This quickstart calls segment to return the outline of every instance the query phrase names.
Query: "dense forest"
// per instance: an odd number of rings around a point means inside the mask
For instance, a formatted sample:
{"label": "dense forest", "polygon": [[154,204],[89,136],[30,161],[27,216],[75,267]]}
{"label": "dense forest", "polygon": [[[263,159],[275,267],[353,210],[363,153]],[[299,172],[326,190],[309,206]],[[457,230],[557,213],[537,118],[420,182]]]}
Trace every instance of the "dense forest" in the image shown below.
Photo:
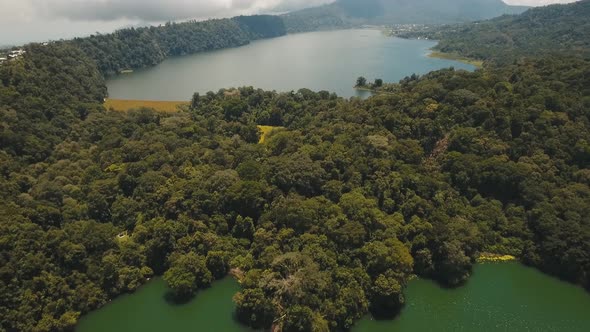
{"label": "dense forest", "polygon": [[279,16],[261,15],[254,16],[242,16],[229,19],[221,19],[198,22],[194,21],[179,23],[168,23],[162,26],[154,27],[122,29],[111,34],[99,35],[74,39],[70,43],[83,50],[85,54],[96,62],[101,73],[106,76],[117,74],[123,70],[129,70],[153,66],[163,61],[166,57],[191,54],[204,51],[240,46],[247,44],[255,39],[278,37],[286,34],[286,29],[283,21]]}
{"label": "dense forest", "polygon": [[[193,96],[191,107],[174,114],[162,114],[146,109],[123,113],[104,110],[96,100],[104,91],[99,79],[76,81],[81,73],[96,72],[74,58],[81,53],[65,44],[34,48],[20,61],[2,67],[2,96],[19,93],[19,102],[3,103],[0,120],[2,149],[0,227],[0,307],[1,327],[6,330],[49,331],[71,328],[81,313],[95,309],[121,293],[134,291],[150,277],[161,273],[179,298],[186,298],[232,270],[241,277],[243,290],[235,296],[238,319],[254,328],[280,324],[284,330],[346,330],[367,311],[381,317],[392,317],[404,303],[403,289],[411,273],[429,277],[451,286],[464,283],[479,252],[509,253],[550,273],[589,287],[590,257],[590,135],[588,87],[590,61],[575,59],[543,59],[473,73],[449,69],[403,80],[391,92],[368,99],[347,101],[327,92],[274,93],[244,87],[237,93],[219,92]],[[260,145],[257,124],[280,127]],[[63,79],[40,83],[45,71],[58,70]],[[42,106],[55,95],[64,96],[55,112]],[[46,142],[35,129],[18,130],[32,124],[53,135]],[[39,64],[37,75],[23,75],[24,68]],[[32,145],[34,149],[19,149],[13,138]]]}
{"label": "dense forest", "polygon": [[444,1],[432,0],[339,0],[330,4],[301,10],[283,15],[288,32],[297,32],[339,28],[345,28],[364,25],[419,24],[445,24],[466,22],[491,18],[506,14],[518,14],[527,9],[521,6],[510,6],[500,0],[450,0]]}
{"label": "dense forest", "polygon": [[472,58],[495,62],[499,64],[509,63],[521,57],[562,54],[563,53],[590,56],[590,0],[584,0],[568,5],[553,5],[545,7],[530,9],[521,15],[513,16],[506,15],[492,20],[460,25],[454,25],[431,28],[417,32],[403,33],[398,36],[409,38],[422,37],[439,40],[436,50],[447,53],[458,54]]}
{"label": "dense forest", "polygon": [[[127,59],[140,46],[160,49],[162,56],[194,52],[192,42],[173,50],[174,36],[196,27],[247,26],[249,32],[227,42],[284,34],[281,28],[267,32],[266,24],[244,18],[139,29],[67,42],[27,45],[25,55],[0,66],[0,331],[60,331],[72,329],[81,315],[101,306],[120,294],[132,292],[154,275],[162,275],[178,300],[184,300],[231,272],[240,279],[242,289],[235,297],[237,318],[245,325],[260,328],[278,327],[283,331],[346,331],[367,312],[382,318],[394,317],[405,303],[404,287],[413,273],[451,287],[465,283],[480,252],[516,255],[521,261],[590,290],[590,59],[568,52],[555,56],[520,58],[501,67],[491,66],[472,72],[445,69],[383,85],[383,92],[366,100],[340,98],[326,91],[269,92],[250,87],[191,96],[191,103],[175,113],[159,113],[148,108],[116,113],[101,105],[106,92],[103,75],[132,65],[145,66],[152,50]],[[112,60],[97,62],[100,42],[116,46]],[[262,144],[258,124],[276,127]],[[141,43],[143,37],[158,44]],[[210,45],[220,36],[211,34]]]}
{"label": "dense forest", "polygon": [[[43,162],[52,154],[56,145],[61,144],[70,133],[72,126],[84,120],[88,114],[102,107],[102,102],[107,93],[103,78],[93,61],[77,48],[66,44],[50,44],[46,46],[35,44],[26,47],[27,55],[0,65],[0,141],[0,150],[13,156],[17,156],[27,163]],[[2,162],[3,168],[9,165]]]}

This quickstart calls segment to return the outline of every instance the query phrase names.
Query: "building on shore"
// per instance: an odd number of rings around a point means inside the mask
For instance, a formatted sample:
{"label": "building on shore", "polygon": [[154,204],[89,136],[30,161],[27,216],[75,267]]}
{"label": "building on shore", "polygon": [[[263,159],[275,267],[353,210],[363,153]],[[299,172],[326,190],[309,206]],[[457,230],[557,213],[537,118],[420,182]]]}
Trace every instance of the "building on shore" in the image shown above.
{"label": "building on shore", "polygon": [[14,50],[10,52],[9,51],[8,58],[12,59],[17,58],[23,55],[23,54],[27,52],[19,48],[19,50]]}

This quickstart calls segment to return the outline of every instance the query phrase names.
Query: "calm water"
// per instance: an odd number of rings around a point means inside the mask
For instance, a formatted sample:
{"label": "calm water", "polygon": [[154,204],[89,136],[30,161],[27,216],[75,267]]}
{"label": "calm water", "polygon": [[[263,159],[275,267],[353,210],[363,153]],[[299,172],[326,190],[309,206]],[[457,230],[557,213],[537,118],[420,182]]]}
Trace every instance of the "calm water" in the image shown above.
{"label": "calm water", "polygon": [[434,331],[475,331],[479,332],[514,331],[534,331],[585,332],[590,331],[590,295],[580,288],[545,275],[534,269],[523,266],[517,263],[490,263],[476,266],[472,277],[465,286],[457,289],[442,289],[431,281],[420,279],[410,282],[406,291],[407,304],[399,317],[392,321],[377,321],[366,319],[358,323],[353,332]]}
{"label": "calm water", "polygon": [[[391,321],[375,321],[368,317],[358,323],[352,332],[435,331],[563,331],[567,332],[590,331],[590,295],[580,288],[545,275],[533,269],[514,263],[480,264],[475,267],[474,275],[465,286],[454,290],[442,289],[430,281],[418,279],[411,281],[406,292],[408,303],[398,318]],[[78,332],[149,332],[164,331],[243,332],[248,330],[231,319],[234,308],[231,297],[240,289],[236,282],[229,278],[215,284],[211,289],[202,292],[190,303],[181,306],[168,304],[164,299],[166,288],[163,280],[157,279],[139,290],[136,294],[119,298],[104,308],[84,317],[79,325]]]}
{"label": "calm water", "polygon": [[388,37],[376,30],[342,30],[288,35],[283,37],[258,41],[246,46],[168,59],[158,66],[133,73],[119,76],[107,82],[110,98],[120,99],[175,100],[188,100],[195,91],[203,93],[231,87],[252,86],[268,90],[287,91],[309,88],[316,91],[323,90],[331,91],[345,97],[358,95],[365,96],[368,92],[358,92],[352,88],[358,76],[364,76],[371,81],[375,78],[381,78],[388,82],[395,82],[414,73],[423,74],[433,70],[450,67],[473,70],[473,66],[459,62],[428,57],[428,49],[434,46],[436,42],[421,40],[407,40]]}
{"label": "calm water", "polygon": [[156,278],[133,294],[122,296],[101,309],[81,319],[77,332],[169,332],[193,331],[204,332],[246,332],[251,330],[241,326],[233,319],[234,306],[232,297],[240,288],[237,282],[231,277],[214,283],[212,287],[199,293],[191,302],[183,305],[171,304],[165,298],[168,291],[164,281],[160,278]]}

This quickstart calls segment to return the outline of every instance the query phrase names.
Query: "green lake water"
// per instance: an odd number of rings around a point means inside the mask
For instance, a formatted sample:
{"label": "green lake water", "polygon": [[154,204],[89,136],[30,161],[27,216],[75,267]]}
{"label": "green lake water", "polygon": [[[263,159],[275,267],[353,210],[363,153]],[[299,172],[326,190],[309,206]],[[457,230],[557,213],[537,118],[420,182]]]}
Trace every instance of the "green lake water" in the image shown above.
{"label": "green lake water", "polygon": [[[483,264],[475,266],[473,276],[464,287],[453,289],[444,289],[429,280],[417,279],[410,282],[406,291],[407,304],[397,319],[386,321],[376,321],[368,317],[358,322],[352,332],[411,331],[555,331],[573,332],[590,330],[590,295],[582,289],[543,274],[534,269],[513,262]],[[234,307],[231,296],[240,289],[233,279],[228,278],[214,284],[212,288],[199,293],[192,302],[182,305],[172,305],[165,300],[166,287],[162,279],[155,279],[134,294],[120,297],[103,308],[84,317],[77,328],[77,332],[146,332],[157,331],[242,332],[250,330],[239,325],[233,318]]]}
{"label": "green lake water", "polygon": [[590,331],[590,295],[581,288],[546,275],[532,268],[526,267],[514,262],[508,263],[488,263],[475,266],[473,275],[465,286],[454,289],[443,289],[430,280],[418,279],[410,282],[406,291],[407,304],[398,318],[392,321],[377,321],[370,319],[365,319],[358,323],[353,332],[434,331],[458,332],[463,331],[477,332],[498,331],[516,332],[525,331],[542,331],[585,332]]}
{"label": "green lake water", "polygon": [[205,332],[234,331],[238,332],[252,331],[238,324],[233,318],[234,308],[232,297],[240,288],[238,283],[233,279],[229,277],[213,284],[211,288],[201,291],[191,302],[184,304],[174,304],[166,300],[168,290],[163,279],[159,278],[154,279],[133,294],[121,296],[101,309],[82,318],[76,332],[149,332],[154,331],[171,332],[192,331]]}
{"label": "green lake water", "polygon": [[308,88],[315,91],[326,90],[345,97],[356,96],[364,97],[371,93],[352,89],[357,77],[364,76],[371,81],[376,78],[381,78],[388,82],[396,82],[414,73],[423,74],[439,69],[453,66],[458,69],[474,70],[474,66],[455,61],[427,57],[429,49],[437,44],[433,41],[421,40],[407,40],[385,36],[381,31],[365,29],[305,33],[289,35],[277,38],[256,41],[246,46],[196,54],[188,56],[169,58],[157,66],[118,76],[107,81],[109,97],[115,99],[174,100],[189,100],[194,92],[204,93],[230,87],[251,86],[268,90],[287,91]]}

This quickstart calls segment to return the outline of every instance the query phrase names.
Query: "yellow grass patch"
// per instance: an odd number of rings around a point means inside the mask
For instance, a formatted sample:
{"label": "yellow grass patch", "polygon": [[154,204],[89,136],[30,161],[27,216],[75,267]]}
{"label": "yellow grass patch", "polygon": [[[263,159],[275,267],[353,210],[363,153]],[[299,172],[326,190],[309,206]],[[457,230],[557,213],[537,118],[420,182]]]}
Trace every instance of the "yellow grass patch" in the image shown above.
{"label": "yellow grass patch", "polygon": [[477,261],[481,263],[482,262],[498,262],[513,261],[517,259],[517,258],[511,255],[505,255],[489,253],[483,253],[478,257]]}
{"label": "yellow grass patch", "polygon": [[271,133],[272,132],[277,129],[280,129],[284,127],[266,126],[259,125],[258,127],[262,134],[260,138],[259,144],[263,144]]}
{"label": "yellow grass patch", "polygon": [[104,104],[105,108],[123,112],[131,109],[144,108],[151,108],[163,112],[177,112],[180,106],[189,104],[188,102],[180,101],[160,101],[138,100],[107,99]]}
{"label": "yellow grass patch", "polygon": [[431,112],[437,111],[439,107],[439,104],[435,102],[428,104],[426,108],[426,111],[430,113]]}

